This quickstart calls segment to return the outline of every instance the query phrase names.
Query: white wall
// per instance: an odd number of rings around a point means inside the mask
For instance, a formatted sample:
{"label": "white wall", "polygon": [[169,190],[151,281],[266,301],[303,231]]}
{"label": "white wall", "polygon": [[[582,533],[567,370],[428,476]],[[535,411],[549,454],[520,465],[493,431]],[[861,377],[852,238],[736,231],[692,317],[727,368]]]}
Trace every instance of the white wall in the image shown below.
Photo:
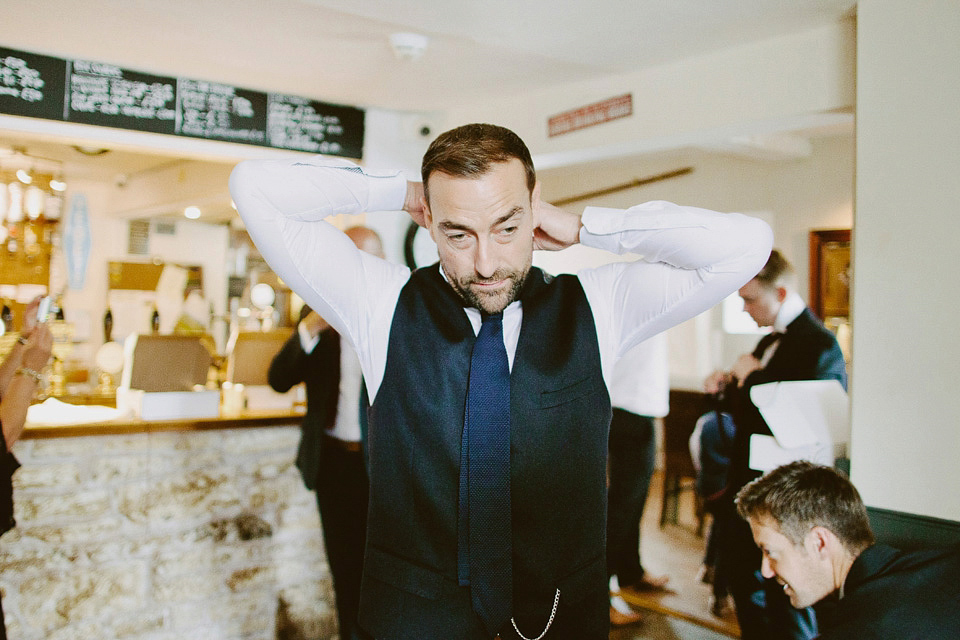
{"label": "white wall", "polygon": [[955,0],[919,0],[910,4],[897,0],[861,0],[858,4],[857,212],[854,234],[854,314],[852,418],[852,476],[868,505],[960,521],[957,456],[960,446],[960,393],[956,390],[960,347],[956,324],[960,282],[957,276],[957,243],[960,238],[960,72],[960,8]]}

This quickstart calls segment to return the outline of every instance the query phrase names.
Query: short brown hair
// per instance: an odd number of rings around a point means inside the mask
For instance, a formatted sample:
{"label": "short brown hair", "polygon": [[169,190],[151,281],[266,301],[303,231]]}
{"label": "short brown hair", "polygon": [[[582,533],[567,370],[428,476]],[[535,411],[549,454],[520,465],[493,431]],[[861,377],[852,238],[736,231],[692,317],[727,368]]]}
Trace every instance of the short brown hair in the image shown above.
{"label": "short brown hair", "polygon": [[524,167],[528,189],[532,194],[536,181],[535,171],[529,150],[520,137],[509,129],[491,124],[468,124],[450,130],[440,135],[431,143],[422,160],[421,173],[425,197],[429,203],[428,179],[435,171],[458,177],[479,177],[487,172],[492,164],[506,162],[514,158],[519,159]]}
{"label": "short brown hair", "polygon": [[857,554],[875,542],[865,507],[856,488],[844,475],[830,467],[803,461],[796,461],[774,469],[743,487],[737,495],[736,502],[738,513],[745,519],[759,520],[770,516],[777,524],[781,533],[795,545],[800,545],[808,532],[815,526],[822,526],[834,533],[848,551]]}
{"label": "short brown hair", "polygon": [[796,277],[795,272],[792,266],[778,249],[773,249],[767,261],[764,266],[757,274],[755,278],[763,287],[772,288],[784,287],[791,290],[796,290]]}

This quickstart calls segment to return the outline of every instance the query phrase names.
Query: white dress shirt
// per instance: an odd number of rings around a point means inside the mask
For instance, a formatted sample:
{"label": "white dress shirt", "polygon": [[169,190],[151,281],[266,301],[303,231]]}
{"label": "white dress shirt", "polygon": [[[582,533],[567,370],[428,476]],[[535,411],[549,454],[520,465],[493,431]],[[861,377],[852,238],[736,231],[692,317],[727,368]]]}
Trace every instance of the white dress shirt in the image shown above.
{"label": "white dress shirt", "polygon": [[[399,295],[411,270],[358,250],[350,239],[322,219],[328,216],[376,211],[401,211],[408,185],[403,175],[371,176],[344,159],[316,156],[308,159],[242,161],[230,177],[230,191],[251,237],[273,270],[356,349],[372,403],[384,376],[391,322]],[[609,388],[615,359],[642,341],[709,308],[750,280],[766,262],[772,246],[772,233],[764,221],[739,214],[724,214],[655,200],[626,210],[587,207],[582,216],[580,243],[620,254],[630,252],[643,256],[635,262],[617,262],[577,272],[595,320],[604,377]],[[522,304],[514,301],[504,312],[504,339],[511,367],[522,322]],[[479,311],[470,308],[464,310],[477,332],[480,325]]]}
{"label": "white dress shirt", "polygon": [[[326,430],[327,434],[339,440],[358,443],[361,439],[360,413],[360,402],[362,375],[359,359],[350,345],[341,340],[340,353],[340,375],[336,415],[333,426]],[[299,322],[297,329],[301,347],[305,353],[310,354],[321,341],[321,333],[311,337],[303,322]]]}
{"label": "white dress shirt", "polygon": [[623,409],[637,415],[653,417],[665,417],[669,411],[669,374],[667,340],[665,333],[660,333],[632,348],[615,363],[610,392],[613,407]]}
{"label": "white dress shirt", "polygon": [[775,318],[773,326],[773,330],[780,333],[786,332],[788,325],[798,318],[807,306],[797,292],[789,292],[782,303]]}

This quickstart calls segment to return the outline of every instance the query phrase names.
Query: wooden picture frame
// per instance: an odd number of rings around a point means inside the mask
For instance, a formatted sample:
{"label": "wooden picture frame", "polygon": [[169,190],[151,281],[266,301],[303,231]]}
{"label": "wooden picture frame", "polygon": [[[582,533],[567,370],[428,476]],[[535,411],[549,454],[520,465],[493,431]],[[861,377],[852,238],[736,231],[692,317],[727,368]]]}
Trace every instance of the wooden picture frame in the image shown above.
{"label": "wooden picture frame", "polygon": [[851,229],[833,229],[831,230],[813,230],[809,232],[810,292],[810,308],[822,320],[829,318],[849,318],[850,285],[852,276],[850,255]]}

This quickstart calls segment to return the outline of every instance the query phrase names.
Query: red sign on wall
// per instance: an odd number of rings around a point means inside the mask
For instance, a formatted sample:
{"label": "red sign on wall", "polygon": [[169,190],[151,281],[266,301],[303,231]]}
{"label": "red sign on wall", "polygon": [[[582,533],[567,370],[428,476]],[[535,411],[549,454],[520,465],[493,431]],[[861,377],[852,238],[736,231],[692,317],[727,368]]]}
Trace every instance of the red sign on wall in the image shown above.
{"label": "red sign on wall", "polygon": [[632,115],[632,94],[625,94],[553,116],[548,119],[548,136],[551,137]]}

